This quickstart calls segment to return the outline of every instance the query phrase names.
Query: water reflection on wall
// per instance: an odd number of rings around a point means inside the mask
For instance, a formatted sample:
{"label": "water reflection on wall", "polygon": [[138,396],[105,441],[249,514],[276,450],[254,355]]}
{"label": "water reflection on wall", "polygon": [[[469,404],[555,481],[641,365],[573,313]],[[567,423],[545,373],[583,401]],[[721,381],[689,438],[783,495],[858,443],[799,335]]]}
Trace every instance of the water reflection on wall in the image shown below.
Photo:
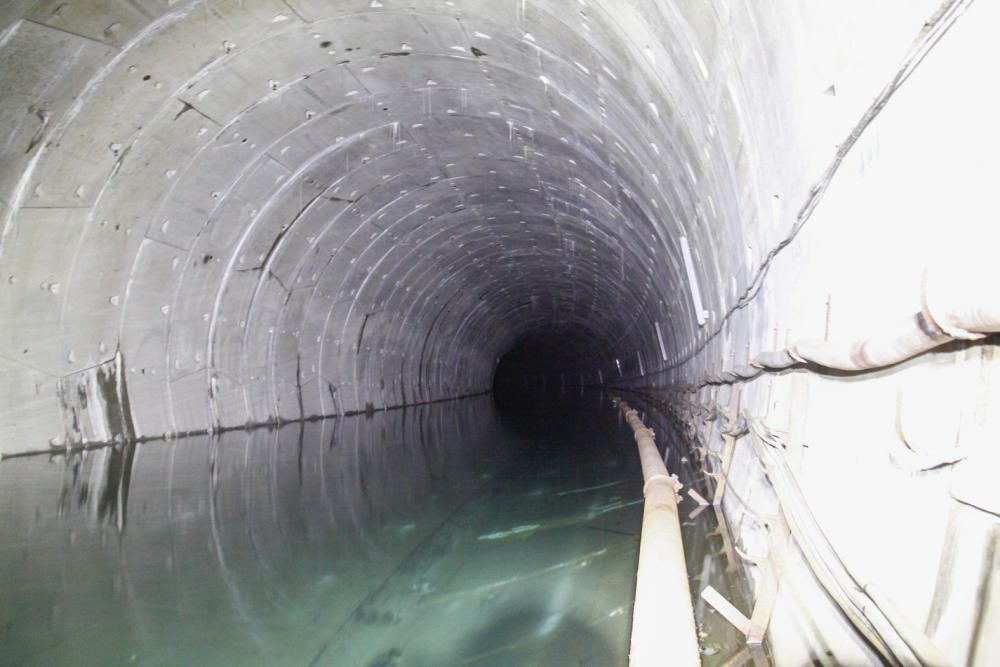
{"label": "water reflection on wall", "polygon": [[176,663],[196,654],[201,664],[215,656],[253,655],[263,662],[288,658],[290,651],[313,656],[331,631],[346,621],[370,592],[370,582],[386,576],[467,497],[482,484],[481,475],[504,459],[503,430],[488,398],[282,427],[276,430],[243,431],[44,457],[5,460],[0,466],[0,524],[5,528],[0,550],[0,663],[133,663],[155,654],[162,663]]}

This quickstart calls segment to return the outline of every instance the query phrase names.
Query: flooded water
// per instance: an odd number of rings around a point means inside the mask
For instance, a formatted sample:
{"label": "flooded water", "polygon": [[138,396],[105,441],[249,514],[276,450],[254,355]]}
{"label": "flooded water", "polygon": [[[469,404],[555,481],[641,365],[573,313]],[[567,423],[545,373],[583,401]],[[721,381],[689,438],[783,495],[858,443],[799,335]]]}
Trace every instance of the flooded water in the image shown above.
{"label": "flooded water", "polygon": [[[625,666],[641,519],[641,474],[631,434],[602,395],[553,401],[550,413],[521,412],[500,416],[489,397],[288,426],[93,450],[65,456],[7,459],[0,465],[0,665],[342,665],[348,667],[547,666]],[[710,627],[705,657],[723,658],[727,639]],[[712,557],[703,550],[693,564],[696,578]]]}

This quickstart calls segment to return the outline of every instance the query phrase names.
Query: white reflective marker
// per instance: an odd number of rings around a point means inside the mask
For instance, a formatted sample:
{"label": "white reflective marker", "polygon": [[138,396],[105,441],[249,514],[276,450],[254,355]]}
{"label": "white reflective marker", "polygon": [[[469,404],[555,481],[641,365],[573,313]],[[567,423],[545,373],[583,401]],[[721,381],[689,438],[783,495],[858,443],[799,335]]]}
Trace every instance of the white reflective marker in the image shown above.
{"label": "white reflective marker", "polygon": [[667,355],[661,329],[659,322],[654,322],[654,325],[657,337],[662,360],[665,361],[667,360]]}
{"label": "white reflective marker", "polygon": [[707,320],[707,311],[704,309],[693,261],[687,238],[683,236],[679,238],[685,267],[691,291],[692,298],[698,325],[703,326]]}

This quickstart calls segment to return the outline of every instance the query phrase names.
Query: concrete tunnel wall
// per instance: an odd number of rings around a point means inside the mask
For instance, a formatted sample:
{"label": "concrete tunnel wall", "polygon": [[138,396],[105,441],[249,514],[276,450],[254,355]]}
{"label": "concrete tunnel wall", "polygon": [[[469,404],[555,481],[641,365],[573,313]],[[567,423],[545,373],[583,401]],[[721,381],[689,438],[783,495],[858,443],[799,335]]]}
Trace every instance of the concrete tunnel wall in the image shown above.
{"label": "concrete tunnel wall", "polygon": [[[525,2],[101,2],[22,2],[5,5],[2,44],[5,141],[3,146],[2,351],[6,388],[0,439],[4,453],[133,436],[150,437],[438,400],[488,390],[496,361],[521,335],[559,327],[579,355],[572,372],[591,382],[621,366],[626,374],[682,358],[711,332],[781,233],[841,127],[819,125],[804,116],[831,83],[817,71],[835,64],[797,61],[820,39],[829,44],[856,19],[846,10],[819,17],[788,9],[686,4]],[[886,9],[887,46],[864,51],[875,85],[888,75],[932,5]],[[705,314],[696,313],[680,248],[687,242]],[[785,192],[789,205],[775,208],[770,192]]]}
{"label": "concrete tunnel wall", "polygon": [[[325,0],[13,0],[0,7],[0,224],[0,456],[127,438],[150,438],[446,399],[488,390],[497,360],[522,339],[564,340],[554,371],[569,379],[673,392],[800,338],[853,340],[883,322],[918,311],[923,269],[967,262],[971,250],[996,248],[985,220],[995,186],[998,107],[988,67],[1000,58],[988,27],[997,24],[997,3],[944,3],[969,7],[845,154],[838,154],[941,7],[935,1],[788,3],[589,1]],[[989,480],[955,481],[991,466],[997,432],[995,343],[944,349],[874,376],[847,378],[798,372],[762,376],[742,386],[739,406],[789,437],[808,502],[833,542],[956,661],[987,665],[1000,647],[978,638],[998,612],[996,499],[988,497]],[[783,665],[837,656],[844,665],[873,659],[811,583],[800,555],[790,554],[769,637]],[[737,542],[750,555],[767,550],[768,535],[753,518],[774,511],[775,500],[750,448],[735,451],[729,482],[747,504],[723,503]],[[704,447],[719,450],[722,440],[698,410],[667,392],[693,437],[708,425]],[[733,389],[719,385],[693,395],[701,407],[730,403]],[[802,233],[792,234],[811,193],[830,185]],[[961,446],[969,464],[927,468]],[[752,582],[760,582],[760,567],[741,563]]]}

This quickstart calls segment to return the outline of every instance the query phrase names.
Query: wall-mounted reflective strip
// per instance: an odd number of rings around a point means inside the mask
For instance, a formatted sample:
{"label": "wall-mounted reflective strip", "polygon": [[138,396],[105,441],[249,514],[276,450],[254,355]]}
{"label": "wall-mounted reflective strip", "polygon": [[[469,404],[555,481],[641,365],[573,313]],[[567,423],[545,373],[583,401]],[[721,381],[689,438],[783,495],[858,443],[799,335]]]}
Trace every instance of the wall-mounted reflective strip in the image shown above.
{"label": "wall-mounted reflective strip", "polygon": [[693,260],[687,238],[682,236],[680,242],[684,263],[688,279],[698,325],[703,326],[707,320],[707,311],[704,309],[696,274],[694,268]]}
{"label": "wall-mounted reflective strip", "polygon": [[644,376],[645,374],[641,353],[642,352],[637,350],[637,358],[639,367],[640,375],[640,376]]}
{"label": "wall-mounted reflective strip", "polygon": [[657,337],[662,360],[665,361],[667,360],[667,355],[661,329],[659,322],[654,322],[655,329]]}

